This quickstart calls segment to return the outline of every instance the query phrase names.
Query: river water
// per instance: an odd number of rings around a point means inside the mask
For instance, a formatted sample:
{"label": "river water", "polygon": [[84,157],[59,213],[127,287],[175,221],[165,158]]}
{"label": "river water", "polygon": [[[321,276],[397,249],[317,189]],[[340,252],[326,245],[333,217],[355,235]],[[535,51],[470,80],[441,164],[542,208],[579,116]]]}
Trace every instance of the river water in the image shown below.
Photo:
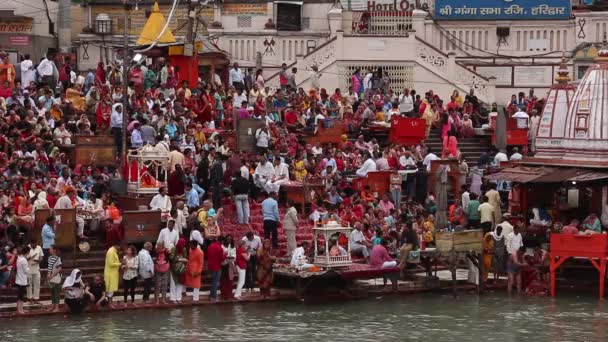
{"label": "river water", "polygon": [[292,301],[214,305],[165,310],[146,310],[85,315],[74,317],[53,316],[25,319],[0,319],[0,336],[3,341],[105,341],[109,342],[128,341],[295,341],[301,342],[314,341],[441,341],[608,341],[608,308],[591,295],[581,298],[565,294],[555,300],[551,298],[507,297],[500,294],[487,294],[481,297],[463,294],[457,300],[447,294],[420,294],[422,295],[376,297],[361,300],[304,302]]}

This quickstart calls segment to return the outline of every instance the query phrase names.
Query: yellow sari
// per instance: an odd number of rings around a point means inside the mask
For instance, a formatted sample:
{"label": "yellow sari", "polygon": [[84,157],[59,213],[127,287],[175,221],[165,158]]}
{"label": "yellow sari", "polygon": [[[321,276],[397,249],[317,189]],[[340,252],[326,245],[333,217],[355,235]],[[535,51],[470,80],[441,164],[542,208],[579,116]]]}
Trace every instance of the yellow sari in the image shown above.
{"label": "yellow sari", "polygon": [[72,88],[68,88],[66,91],[66,100],[67,100],[72,103],[72,106],[76,109],[80,111],[85,111],[86,107],[86,101],[85,99],[78,90]]}
{"label": "yellow sari", "polygon": [[294,164],[294,172],[296,180],[300,182],[304,182],[307,175],[307,171],[305,167],[304,162],[303,160],[296,160]]}

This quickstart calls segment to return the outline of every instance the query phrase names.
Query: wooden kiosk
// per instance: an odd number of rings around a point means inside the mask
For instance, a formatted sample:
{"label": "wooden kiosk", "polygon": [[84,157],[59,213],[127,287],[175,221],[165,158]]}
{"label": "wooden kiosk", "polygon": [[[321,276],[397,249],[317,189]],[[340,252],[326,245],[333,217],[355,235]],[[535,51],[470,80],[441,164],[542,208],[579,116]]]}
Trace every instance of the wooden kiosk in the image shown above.
{"label": "wooden kiosk", "polygon": [[139,207],[148,206],[153,195],[156,195],[161,187],[166,186],[166,181],[168,174],[169,165],[167,152],[163,150],[159,150],[149,144],[141,148],[128,151],[127,156],[127,187],[128,195],[123,197],[119,198],[119,206],[122,212],[124,231],[124,242],[131,243],[138,243],[154,239],[158,236],[160,230],[161,212],[154,210],[140,210]]}
{"label": "wooden kiosk", "polygon": [[550,287],[552,297],[556,295],[555,285],[556,281],[555,271],[569,258],[587,258],[591,263],[599,272],[599,298],[603,300],[608,254],[608,234],[581,235],[567,234],[551,234],[550,244],[551,248],[550,261],[550,272],[551,282]]}

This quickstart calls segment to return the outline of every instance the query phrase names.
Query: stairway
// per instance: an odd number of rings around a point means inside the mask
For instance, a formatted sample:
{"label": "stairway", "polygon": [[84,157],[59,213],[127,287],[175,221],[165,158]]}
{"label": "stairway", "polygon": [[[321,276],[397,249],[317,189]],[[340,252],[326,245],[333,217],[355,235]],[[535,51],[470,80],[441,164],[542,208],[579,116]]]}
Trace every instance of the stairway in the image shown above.
{"label": "stairway", "polygon": [[[486,152],[491,145],[490,137],[480,136],[474,136],[476,137],[458,139],[458,148],[462,154],[466,157],[467,164],[471,167],[476,165],[482,153]],[[441,138],[439,129],[433,129],[430,134],[426,144],[437,156],[441,155],[443,143]]]}

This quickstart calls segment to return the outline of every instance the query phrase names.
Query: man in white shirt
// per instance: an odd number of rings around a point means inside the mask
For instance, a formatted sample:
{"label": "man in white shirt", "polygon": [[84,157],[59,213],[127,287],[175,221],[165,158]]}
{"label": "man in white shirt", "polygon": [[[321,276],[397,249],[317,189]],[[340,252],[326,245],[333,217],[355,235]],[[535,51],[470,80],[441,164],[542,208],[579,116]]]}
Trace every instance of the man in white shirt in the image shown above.
{"label": "man in white shirt", "polygon": [[500,163],[503,162],[508,162],[508,158],[506,154],[504,152],[500,151],[497,150],[494,158],[493,163],[496,166],[500,166]]}
{"label": "man in white shirt", "polygon": [[351,233],[350,236],[351,253],[359,253],[363,255],[367,261],[368,257],[369,259],[370,252],[369,250],[372,246],[371,242],[366,239],[362,232],[362,224],[358,222],[359,223],[355,223],[354,228]]}
{"label": "man in white shirt", "polygon": [[40,81],[45,84],[52,87],[53,85],[54,67],[54,63],[46,57],[38,64],[37,70],[40,76]]}
{"label": "man in white shirt", "polygon": [[512,232],[507,235],[506,240],[506,245],[507,251],[509,256],[514,253],[522,246],[523,246],[523,240],[519,227],[516,226]]}
{"label": "man in white shirt", "polygon": [[29,54],[25,54],[24,59],[20,64],[21,73],[22,87],[22,88],[26,89],[25,88],[29,87],[31,82],[35,82],[35,70],[33,66],[33,62],[30,60],[30,56]]}
{"label": "man in white shirt", "polygon": [[468,212],[468,209],[470,201],[470,194],[468,190],[468,188],[466,184],[465,184],[461,186],[462,195],[461,193],[461,202],[463,211],[466,213]]}
{"label": "man in white shirt", "polygon": [[366,156],[368,157],[366,161],[363,164],[356,172],[357,177],[367,177],[368,172],[376,171],[377,169],[376,163],[368,152],[363,152],[368,155]]}
{"label": "man in white shirt", "polygon": [[400,156],[399,161],[400,166],[404,168],[411,167],[415,167],[416,165],[416,163],[414,159],[412,158],[411,153],[412,152],[407,151],[402,155]]}
{"label": "man in white shirt", "polygon": [[230,69],[229,74],[229,84],[233,85],[236,89],[244,89],[244,79],[243,74],[237,62],[235,62],[232,69]]}
{"label": "man in white shirt", "polygon": [[27,256],[29,270],[28,274],[28,278],[27,299],[31,302],[38,303],[40,296],[40,262],[42,261],[44,254],[42,249],[40,245],[38,245],[36,239],[32,239],[29,246],[30,250]]}
{"label": "man in white shirt", "polygon": [[[166,214],[170,212],[172,207],[171,200],[169,196],[167,195],[167,191],[166,187],[161,187],[158,194],[153,197],[150,203],[150,210],[160,210],[162,214]],[[166,244],[165,247],[168,248]]]}
{"label": "man in white shirt", "polygon": [[309,269],[315,265],[308,263],[307,253],[309,245],[308,241],[303,241],[301,246],[295,249],[292,256],[290,263],[291,266],[299,270],[304,270]]}
{"label": "man in white shirt", "polygon": [[167,223],[167,227],[163,228],[160,232],[159,236],[157,240],[157,244],[162,242],[167,249],[170,250],[176,245],[179,239],[179,234],[175,227],[175,219],[170,218]]}
{"label": "man in white shirt", "polygon": [[272,178],[266,183],[264,188],[267,193],[275,192],[278,194],[281,184],[289,181],[289,168],[287,164],[283,162],[279,156],[275,156],[274,163],[274,174]]}
{"label": "man in white shirt", "polygon": [[17,287],[18,292],[17,299],[16,311],[18,315],[24,315],[23,304],[25,297],[28,284],[28,279],[29,269],[27,257],[30,250],[29,246],[23,246],[18,249],[19,253],[16,263],[16,271],[15,284]]}
{"label": "man in white shirt", "polygon": [[143,302],[147,303],[149,299],[151,291],[154,281],[154,263],[152,258],[150,254],[153,248],[151,242],[145,242],[143,248],[139,251],[138,256],[138,271],[139,275],[143,280],[144,287],[143,296]]}
{"label": "man in white shirt", "polygon": [[267,182],[275,175],[275,171],[274,167],[271,162],[267,160],[265,156],[259,156],[259,162],[257,166],[253,175],[254,180],[254,184],[260,189],[264,189]]}
{"label": "man in white shirt", "polygon": [[427,154],[424,158],[422,163],[426,168],[427,172],[431,173],[431,162],[435,160],[439,160],[439,158],[432,152],[430,148],[428,148]]}
{"label": "man in white shirt", "polygon": [[247,102],[247,95],[244,90],[245,89],[238,89],[237,94],[236,92],[233,98],[233,108],[236,109],[240,109],[242,105],[243,102]]}
{"label": "man in white shirt", "polygon": [[414,102],[412,97],[409,92],[409,89],[405,88],[403,93],[399,96],[399,110],[400,114],[405,115],[407,116],[413,112],[414,108]]}
{"label": "man in white shirt", "polygon": [[516,147],[515,146],[512,150],[513,153],[512,154],[510,158],[511,161],[516,161],[521,160],[523,159],[523,155],[519,153],[519,149]]}
{"label": "man in white shirt", "polygon": [[261,126],[263,127],[258,128],[255,133],[256,141],[256,146],[260,152],[264,153],[268,149],[270,138],[268,131],[266,126]]}

